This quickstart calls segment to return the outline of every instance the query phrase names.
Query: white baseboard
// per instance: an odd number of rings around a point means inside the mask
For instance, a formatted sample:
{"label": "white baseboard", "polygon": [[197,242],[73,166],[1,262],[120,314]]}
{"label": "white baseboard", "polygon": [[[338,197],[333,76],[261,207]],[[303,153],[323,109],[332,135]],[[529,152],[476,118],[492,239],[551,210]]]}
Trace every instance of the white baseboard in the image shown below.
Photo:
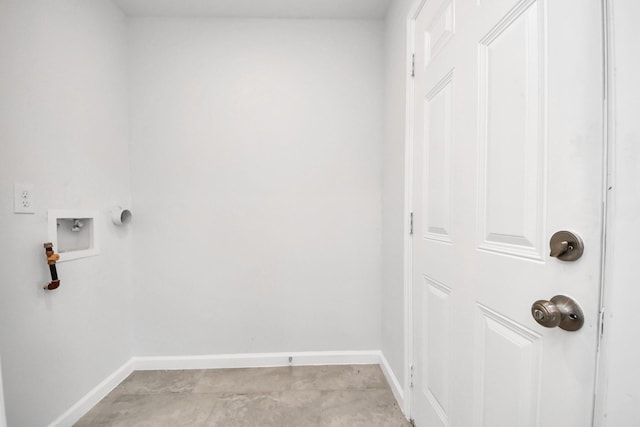
{"label": "white baseboard", "polygon": [[408,418],[408,414],[406,412],[405,397],[404,390],[397,378],[393,372],[386,358],[382,352],[380,352],[380,367],[388,382],[396,400],[398,404],[404,415]]}
{"label": "white baseboard", "polygon": [[133,359],[129,360],[90,391],[76,403],[49,425],[49,427],[66,427],[71,426],[75,423],[125,379],[134,371]]}
{"label": "white baseboard", "polygon": [[134,370],[171,370],[194,369],[212,369],[235,368],[295,366],[332,365],[361,364],[380,364],[380,351],[337,351],[335,352],[316,352],[260,353],[231,354],[192,356],[167,356],[133,357]]}
{"label": "white baseboard", "polygon": [[391,369],[384,355],[378,350],[366,351],[293,352],[283,353],[262,353],[186,356],[164,356],[134,357],[118,369],[94,388],[63,414],[50,424],[49,427],[67,427],[72,425],[76,422],[111,391],[134,371],[139,370],[177,370],[200,369],[244,368],[259,367],[298,366],[331,365],[351,365],[376,364],[380,366],[400,407],[404,410],[404,396],[403,389]]}

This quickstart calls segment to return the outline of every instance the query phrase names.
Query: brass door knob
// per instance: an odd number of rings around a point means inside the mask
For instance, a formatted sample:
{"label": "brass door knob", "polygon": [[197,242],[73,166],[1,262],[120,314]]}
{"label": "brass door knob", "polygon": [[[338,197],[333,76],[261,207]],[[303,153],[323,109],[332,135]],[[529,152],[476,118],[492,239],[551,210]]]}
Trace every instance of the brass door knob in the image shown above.
{"label": "brass door knob", "polygon": [[584,325],[584,315],[582,310],[575,300],[569,297],[562,295],[556,295],[550,301],[546,300],[539,300],[534,303],[531,308],[531,313],[535,321],[541,325],[548,328],[560,327],[561,329],[569,331],[577,331]]}

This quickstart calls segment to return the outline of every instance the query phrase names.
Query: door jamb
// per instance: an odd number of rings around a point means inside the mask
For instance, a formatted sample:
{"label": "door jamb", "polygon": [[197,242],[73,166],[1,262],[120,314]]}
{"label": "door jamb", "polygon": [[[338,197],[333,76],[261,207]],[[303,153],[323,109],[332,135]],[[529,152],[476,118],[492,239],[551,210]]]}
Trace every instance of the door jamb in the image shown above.
{"label": "door jamb", "polygon": [[1,360],[0,362],[0,427],[6,427],[7,425],[5,409],[5,404],[3,388],[2,371],[1,364]]}
{"label": "door jamb", "polygon": [[615,95],[614,50],[612,10],[612,0],[601,0],[603,73],[603,197],[602,251],[599,310],[600,314],[598,324],[598,336],[595,375],[596,380],[594,393],[592,423],[592,427],[599,427],[605,425],[604,421],[608,372],[607,341],[604,335],[604,318],[611,315],[605,312],[610,294],[606,291],[612,283],[612,262],[615,246],[612,238],[615,234],[613,221],[615,193],[610,190],[614,187],[613,176],[615,153]]}

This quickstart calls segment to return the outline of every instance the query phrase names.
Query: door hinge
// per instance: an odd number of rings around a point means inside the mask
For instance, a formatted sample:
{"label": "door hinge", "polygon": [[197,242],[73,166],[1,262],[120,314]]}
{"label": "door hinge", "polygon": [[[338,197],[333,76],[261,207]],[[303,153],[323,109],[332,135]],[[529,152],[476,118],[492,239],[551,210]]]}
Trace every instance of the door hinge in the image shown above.
{"label": "door hinge", "polygon": [[410,212],[410,235],[413,235],[414,231],[414,216],[413,212]]}
{"label": "door hinge", "polygon": [[415,77],[415,53],[412,54],[411,63],[411,77]]}
{"label": "door hinge", "polygon": [[413,382],[414,376],[414,365],[410,365],[410,388],[413,388],[414,386],[414,380]]}
{"label": "door hinge", "polygon": [[604,334],[604,327],[605,315],[605,311],[603,308],[600,312],[599,316],[600,330],[600,339],[602,339]]}

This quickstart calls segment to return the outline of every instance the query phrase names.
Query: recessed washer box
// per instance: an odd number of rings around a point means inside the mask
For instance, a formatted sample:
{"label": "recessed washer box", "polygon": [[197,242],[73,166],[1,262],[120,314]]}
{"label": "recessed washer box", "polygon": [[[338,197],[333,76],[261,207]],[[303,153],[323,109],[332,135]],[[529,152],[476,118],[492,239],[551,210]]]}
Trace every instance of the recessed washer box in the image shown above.
{"label": "recessed washer box", "polygon": [[96,211],[78,210],[48,210],[48,225],[49,239],[53,244],[53,250],[61,256],[58,262],[61,262],[99,255],[98,235],[97,228],[100,214]]}

